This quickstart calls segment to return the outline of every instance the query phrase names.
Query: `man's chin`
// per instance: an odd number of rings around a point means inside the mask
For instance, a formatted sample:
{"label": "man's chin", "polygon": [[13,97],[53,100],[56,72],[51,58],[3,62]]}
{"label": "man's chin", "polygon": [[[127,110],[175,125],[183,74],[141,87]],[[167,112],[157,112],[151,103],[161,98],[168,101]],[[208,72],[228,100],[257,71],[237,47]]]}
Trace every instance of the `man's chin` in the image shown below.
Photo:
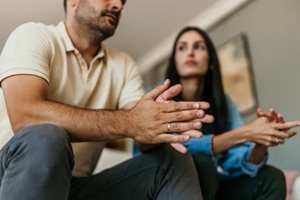
{"label": "man's chin", "polygon": [[112,26],[116,29],[118,25],[118,21],[112,19],[108,19],[107,22],[108,27],[109,26]]}
{"label": "man's chin", "polygon": [[100,28],[100,30],[103,36],[106,38],[113,36],[115,32],[115,28],[109,28],[105,27],[107,28]]}
{"label": "man's chin", "polygon": [[113,34],[115,31],[118,25],[119,24],[112,22],[114,21],[109,22],[111,21],[107,21],[107,23],[103,26],[100,27],[100,29],[102,29],[106,31],[107,32],[111,32]]}

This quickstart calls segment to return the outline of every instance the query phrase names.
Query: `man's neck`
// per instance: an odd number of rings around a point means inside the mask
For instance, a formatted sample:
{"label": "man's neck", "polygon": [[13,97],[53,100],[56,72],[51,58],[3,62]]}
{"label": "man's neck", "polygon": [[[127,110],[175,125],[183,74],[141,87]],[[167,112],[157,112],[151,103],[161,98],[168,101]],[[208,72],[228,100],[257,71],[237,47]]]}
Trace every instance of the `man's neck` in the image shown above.
{"label": "man's neck", "polygon": [[99,51],[101,47],[102,37],[95,33],[96,34],[91,33],[91,31],[87,31],[84,27],[79,27],[78,24],[74,22],[72,23],[65,22],[66,28],[67,31],[74,46],[80,53],[85,60],[88,65],[88,67],[90,63]]}

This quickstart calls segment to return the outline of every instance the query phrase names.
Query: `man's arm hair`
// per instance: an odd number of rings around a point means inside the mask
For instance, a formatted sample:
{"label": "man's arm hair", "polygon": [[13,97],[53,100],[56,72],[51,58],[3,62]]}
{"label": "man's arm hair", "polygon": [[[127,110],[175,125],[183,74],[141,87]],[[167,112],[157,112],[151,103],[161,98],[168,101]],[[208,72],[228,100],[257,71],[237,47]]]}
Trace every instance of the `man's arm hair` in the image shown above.
{"label": "man's arm hair", "polygon": [[[47,100],[48,90],[48,83],[43,79],[39,77],[31,75],[15,75],[2,80],[2,86],[8,113],[12,127],[15,133],[27,126],[36,124],[47,123],[56,124],[66,130],[73,141],[96,141],[116,139],[125,137],[129,137],[137,140],[142,143],[152,144],[165,143],[180,143],[188,140],[192,137],[200,137],[201,132],[197,131],[201,126],[201,122],[208,122],[212,121],[211,116],[205,115],[202,109],[207,109],[210,105],[205,102],[181,102],[159,103],[155,100],[162,98],[166,94],[173,90],[179,90],[182,88],[174,86],[169,88],[171,82],[159,86],[150,92],[144,95],[140,101],[130,110],[91,110],[78,108]],[[172,134],[173,132],[182,133],[177,135]]]}
{"label": "man's arm hair", "polygon": [[[2,86],[9,116],[14,133],[16,133],[23,128],[30,125],[45,123],[57,124],[67,130],[70,136],[73,141],[97,141],[121,138],[126,136],[127,128],[125,128],[130,120],[126,114],[129,111],[121,110],[100,110],[91,110],[79,108],[55,102],[49,101],[46,98],[48,91],[48,83],[43,79],[39,77],[31,75],[16,75],[7,78],[2,81]],[[126,117],[126,123],[124,117]]]}

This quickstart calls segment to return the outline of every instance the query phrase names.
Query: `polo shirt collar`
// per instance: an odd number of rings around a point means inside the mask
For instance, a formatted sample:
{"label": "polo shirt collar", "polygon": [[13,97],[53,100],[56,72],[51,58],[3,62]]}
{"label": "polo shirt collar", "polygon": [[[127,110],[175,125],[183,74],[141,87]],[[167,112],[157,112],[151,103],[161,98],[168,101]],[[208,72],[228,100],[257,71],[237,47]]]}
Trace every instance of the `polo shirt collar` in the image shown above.
{"label": "polo shirt collar", "polygon": [[[76,51],[78,51],[74,46],[68,33],[66,29],[65,23],[62,21],[57,25],[57,29],[61,36],[65,46],[67,52]],[[95,57],[100,58],[104,57],[104,51],[105,53],[104,47],[105,49],[104,45],[101,45],[101,49],[100,50]]]}

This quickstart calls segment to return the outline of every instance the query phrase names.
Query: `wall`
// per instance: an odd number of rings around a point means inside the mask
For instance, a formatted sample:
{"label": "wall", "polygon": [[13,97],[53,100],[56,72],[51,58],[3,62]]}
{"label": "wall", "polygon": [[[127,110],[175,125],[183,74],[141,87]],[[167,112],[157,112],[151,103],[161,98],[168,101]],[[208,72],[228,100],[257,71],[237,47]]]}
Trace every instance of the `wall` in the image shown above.
{"label": "wall", "polygon": [[53,0],[49,1],[35,0],[24,0],[20,1],[14,0],[8,1],[1,1],[0,4],[0,52],[1,52],[6,40],[11,32],[18,26],[26,22],[32,21],[39,22],[43,22],[47,24],[57,24],[57,22],[64,19],[63,0]]}
{"label": "wall", "polygon": [[[106,41],[108,45],[126,52],[130,54],[136,60],[162,41],[166,37],[175,31],[188,21],[219,1],[221,0],[198,1],[192,0],[166,0],[160,1],[138,0],[128,0],[125,5],[119,26],[114,36]],[[30,21],[42,22],[48,24],[57,24],[58,21],[64,20],[63,0],[52,0],[48,1],[42,0],[10,0],[8,1],[0,1],[0,52],[2,51],[3,45],[11,31],[21,24]]]}
{"label": "wall", "polygon": [[[209,33],[217,46],[233,36],[241,32],[245,32],[248,36],[257,90],[259,104],[263,109],[276,108],[288,120],[300,120],[300,91],[299,93],[300,80],[300,1],[296,0],[253,0],[237,12],[236,12],[209,31]],[[286,144],[270,149],[270,156],[269,163],[270,163],[285,169],[300,170],[300,158],[299,154],[300,146],[300,135],[297,135],[286,142]],[[256,115],[251,115],[245,118],[246,123],[252,121]],[[294,129],[299,132],[299,128]]]}

